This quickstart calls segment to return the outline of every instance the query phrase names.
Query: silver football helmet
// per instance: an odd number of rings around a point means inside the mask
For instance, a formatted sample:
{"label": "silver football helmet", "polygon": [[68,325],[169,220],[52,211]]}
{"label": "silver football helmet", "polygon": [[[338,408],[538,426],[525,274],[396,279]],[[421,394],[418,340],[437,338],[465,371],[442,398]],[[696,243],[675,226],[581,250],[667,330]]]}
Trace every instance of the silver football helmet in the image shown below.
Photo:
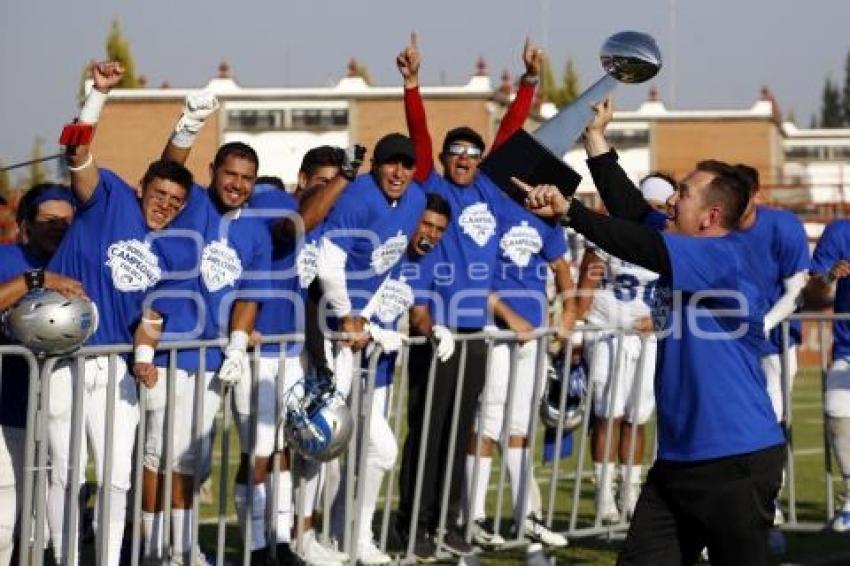
{"label": "silver football helmet", "polygon": [[5,334],[33,351],[36,355],[60,355],[69,353],[79,348],[96,331],[98,324],[98,312],[94,303],[82,298],[67,298],[56,291],[44,289],[37,289],[31,291],[12,307],[3,313],[2,321]]}
{"label": "silver football helmet", "polygon": [[557,428],[559,422],[563,422],[563,430],[566,432],[574,430],[581,426],[586,406],[586,374],[582,365],[570,369],[568,388],[564,411],[558,410],[561,397],[562,379],[562,371],[558,368],[563,366],[557,363],[555,367],[549,365],[547,372],[546,386],[541,400],[540,411],[541,420],[549,428]]}
{"label": "silver football helmet", "polygon": [[285,399],[286,415],[284,425],[284,433],[287,443],[303,456],[310,459],[326,462],[335,459],[345,452],[351,438],[354,424],[352,415],[343,397],[332,385],[311,385],[301,380],[289,390]]}

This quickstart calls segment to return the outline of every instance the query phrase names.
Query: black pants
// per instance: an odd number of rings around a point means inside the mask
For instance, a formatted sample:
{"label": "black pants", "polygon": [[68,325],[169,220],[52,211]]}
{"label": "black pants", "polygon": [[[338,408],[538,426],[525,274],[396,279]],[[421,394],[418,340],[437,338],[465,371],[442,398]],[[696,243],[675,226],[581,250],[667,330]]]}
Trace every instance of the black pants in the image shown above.
{"label": "black pants", "polygon": [[[438,522],[445,475],[449,457],[448,451],[452,430],[452,411],[456,389],[462,345],[459,341],[454,354],[446,363],[437,362],[432,406],[429,418],[429,426],[420,505],[417,520],[419,531],[434,532]],[[400,476],[400,502],[399,513],[400,527],[406,530],[411,518],[420,446],[423,439],[423,421],[432,348],[430,344],[411,348],[409,365],[408,434],[403,449]],[[473,427],[478,400],[485,381],[487,347],[483,341],[467,341],[467,356],[463,371],[464,379],[451,475],[451,481],[446,525],[453,525],[459,516],[464,476],[466,446]]]}
{"label": "black pants", "polygon": [[674,565],[695,563],[702,549],[707,546],[712,565],[739,565],[756,566],[768,562],[767,537],[774,518],[774,502],[780,487],[786,448],[784,444],[751,453],[701,462],[677,462],[657,461],[650,470],[636,507],[634,517],[618,561],[619,565]]}

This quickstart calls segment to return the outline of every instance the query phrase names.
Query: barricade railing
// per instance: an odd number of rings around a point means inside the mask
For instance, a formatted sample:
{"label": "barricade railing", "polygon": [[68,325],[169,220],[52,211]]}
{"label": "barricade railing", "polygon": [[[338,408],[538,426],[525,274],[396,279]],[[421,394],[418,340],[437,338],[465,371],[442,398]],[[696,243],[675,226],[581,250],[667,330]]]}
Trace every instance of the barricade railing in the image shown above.
{"label": "barricade railing", "polygon": [[[832,446],[829,440],[828,424],[825,412],[827,388],[827,376],[832,364],[829,340],[832,334],[826,325],[838,321],[850,322],[850,313],[803,312],[795,314],[781,323],[781,357],[783,412],[786,422],[785,427],[788,449],[786,456],[786,481],[783,489],[788,510],[788,516],[783,528],[790,530],[817,531],[823,529],[825,523],[829,523],[835,515],[835,502]],[[820,355],[819,361],[822,441],[824,458],[823,463],[824,472],[823,477],[825,508],[824,521],[798,521],[798,502],[795,454],[795,440],[793,422],[793,407],[792,398],[794,377],[790,372],[789,355],[792,351],[790,333],[792,320],[813,322],[817,324],[817,339]]]}
{"label": "barricade railing", "polygon": [[[30,374],[20,526],[21,540],[20,564],[42,565],[48,535],[45,528],[49,459],[47,434],[52,372],[58,367],[73,367],[77,376],[83,375],[87,360],[98,359],[107,366],[105,422],[114,422],[122,357],[132,351],[129,345],[86,347],[69,357],[40,359],[18,346],[0,346],[0,356],[17,355],[25,359]],[[353,377],[348,398],[355,425],[350,449],[332,466],[324,466],[322,541],[332,543],[333,497],[338,496],[344,508],[340,545],[354,560],[360,531],[373,526],[361,524],[368,445],[377,362],[383,353],[378,345],[365,352],[355,352]],[[602,524],[599,517],[585,520],[583,488],[593,475],[586,467],[595,383],[592,378],[597,360],[585,349],[588,364],[583,419],[576,432],[571,469],[564,468],[561,448],[567,434],[561,421],[556,429],[546,497],[540,497],[544,524],[571,538],[614,534],[629,528],[625,513],[614,525]],[[197,349],[200,362],[194,385],[192,444],[196,462],[202,462],[204,401],[206,349],[225,346],[225,340],[163,343],[159,350],[167,353],[165,419],[161,471],[164,470],[161,493],[163,519],[161,553],[165,558],[172,542],[170,524],[172,507],[177,353]],[[422,489],[438,489],[422,483],[430,414],[435,394],[436,353],[432,354],[422,416],[404,414],[411,347],[425,344],[426,338],[409,338],[399,351],[388,419],[399,446],[405,419],[422,418],[422,441],[419,446],[407,548],[402,548],[402,562],[412,561]],[[84,439],[84,379],[72,379],[71,427],[62,557],[65,563],[76,564],[79,544],[81,456]],[[511,348],[507,394],[509,400],[516,390],[519,341],[516,334],[505,330],[456,335],[459,362],[450,420],[452,431],[456,431],[460,414],[465,362],[471,341],[482,341],[488,348],[483,390],[491,376],[492,348],[501,343]],[[215,564],[224,565],[228,510],[232,389],[224,387],[217,419],[221,458],[215,467],[219,476],[219,498],[217,502]],[[522,339],[537,342],[528,439],[531,456],[523,465],[524,493],[529,493],[537,452],[540,425],[539,410],[548,366],[547,351],[556,329],[540,328]],[[148,396],[146,388],[140,385],[138,403],[139,419],[135,437],[136,450],[131,470],[132,486],[127,518],[132,525],[130,563],[139,564],[141,553],[142,481]],[[106,426],[99,480],[101,485],[97,500],[99,522],[95,548],[98,563],[106,563],[112,502],[114,427]],[[789,449],[785,495],[788,511],[787,529],[822,527],[823,523],[798,522],[793,451],[791,381],[788,362],[783,357],[782,381]],[[378,510],[376,540],[382,550],[390,543],[399,462],[388,473],[382,490],[384,503]],[[639,336],[641,347],[638,368],[649,364],[646,345],[653,335],[587,325],[575,331],[589,337],[605,332],[616,344],[612,374],[618,377],[625,353],[621,343],[627,335]],[[503,413],[502,438],[496,439],[502,455],[498,469],[493,527],[498,533],[504,522],[503,507],[511,413],[510,402]],[[304,344],[302,334],[264,337],[261,343],[278,345],[278,369],[275,384],[277,417],[285,413],[282,404],[287,352]],[[438,538],[447,531],[452,462],[457,442],[467,443],[468,439],[450,435],[447,462],[442,478],[436,534]],[[822,394],[828,366],[825,324],[833,320],[850,320],[850,315],[803,314],[791,318],[818,321],[821,347]],[[263,355],[258,347],[250,353],[251,379],[251,446],[255,445],[259,365]],[[293,499],[297,547],[304,529],[300,515],[305,479],[298,476],[298,456],[291,453],[290,462],[297,494]],[[198,552],[201,478],[199,463],[192,483],[192,561]],[[824,418],[825,522],[834,515],[831,455]],[[565,412],[573,345],[567,338],[559,355],[564,357],[561,393],[558,401],[559,415]],[[479,409],[474,435],[476,442],[473,484],[480,471],[483,414]],[[519,521],[505,549],[525,543],[524,521]],[[614,419],[607,419],[603,451],[607,460],[611,451]],[[249,454],[248,502],[253,501],[254,451]],[[274,517],[268,522],[270,549],[274,555],[277,521]],[[276,510],[281,486],[273,480],[269,497]],[[514,516],[522,518],[530,512],[527,496]],[[241,534],[243,541],[251,541],[251,520],[247,520]],[[241,563],[250,564],[250,543],[243,544]],[[607,393],[610,402],[621,385],[614,378]],[[572,480],[570,497],[559,497],[559,489]],[[327,480],[331,467],[339,467],[340,481]],[[782,323],[784,344],[790,344],[789,322]],[[272,477],[277,479],[281,461],[272,457]],[[467,541],[472,541],[471,521],[467,519],[463,533]],[[466,498],[464,517],[471,517],[471,498]],[[645,443],[651,448],[647,463],[654,458],[655,440]],[[639,390],[645,372],[639,370],[635,390]],[[630,446],[636,444],[636,427],[631,427]]]}

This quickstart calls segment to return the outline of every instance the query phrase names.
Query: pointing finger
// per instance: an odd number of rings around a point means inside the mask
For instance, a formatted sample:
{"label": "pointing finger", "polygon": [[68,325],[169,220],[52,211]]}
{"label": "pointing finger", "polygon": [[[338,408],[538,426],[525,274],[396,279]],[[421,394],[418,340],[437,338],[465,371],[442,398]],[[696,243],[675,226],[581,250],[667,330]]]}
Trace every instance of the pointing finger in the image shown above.
{"label": "pointing finger", "polygon": [[513,184],[527,193],[529,193],[535,188],[523,181],[515,177],[511,177],[511,181]]}

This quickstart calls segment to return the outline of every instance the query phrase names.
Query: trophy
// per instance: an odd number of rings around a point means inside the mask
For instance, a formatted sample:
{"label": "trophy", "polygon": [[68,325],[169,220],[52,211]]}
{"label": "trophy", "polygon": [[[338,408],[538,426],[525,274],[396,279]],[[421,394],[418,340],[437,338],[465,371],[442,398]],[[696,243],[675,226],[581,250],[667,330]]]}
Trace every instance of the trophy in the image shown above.
{"label": "trophy", "polygon": [[575,101],[564,107],[530,134],[521,128],[500,146],[489,154],[479,167],[495,183],[513,198],[522,202],[525,196],[509,179],[515,176],[532,185],[549,184],[558,186],[565,196],[573,195],[582,178],[562,160],[564,156],[573,146],[594,116],[593,106],[603,100],[619,82],[634,84],[645,82],[655,76],[661,67],[661,55],[655,40],[649,35],[633,31],[624,31],[609,37],[602,46],[600,58],[606,74],[578,97]]}

